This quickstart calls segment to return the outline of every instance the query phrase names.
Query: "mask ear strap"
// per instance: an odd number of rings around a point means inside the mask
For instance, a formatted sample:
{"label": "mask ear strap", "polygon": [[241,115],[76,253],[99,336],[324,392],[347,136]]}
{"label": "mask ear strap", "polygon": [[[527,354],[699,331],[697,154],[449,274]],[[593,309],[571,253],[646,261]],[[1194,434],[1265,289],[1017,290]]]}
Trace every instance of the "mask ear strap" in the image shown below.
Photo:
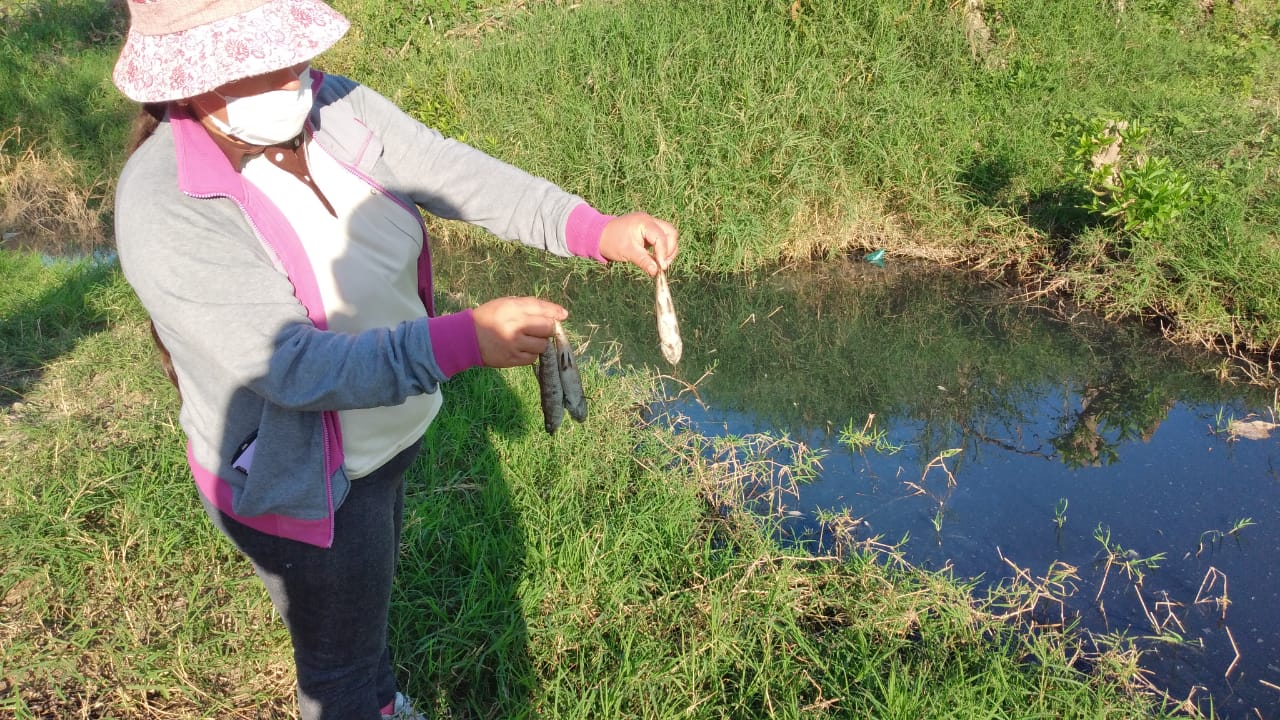
{"label": "mask ear strap", "polygon": [[[196,117],[202,117],[206,115],[212,115],[218,108],[206,108],[199,100],[209,93],[199,95],[179,101],[186,108]],[[215,90],[209,92],[215,95],[223,101],[223,107],[225,108],[230,99],[222,95]]]}

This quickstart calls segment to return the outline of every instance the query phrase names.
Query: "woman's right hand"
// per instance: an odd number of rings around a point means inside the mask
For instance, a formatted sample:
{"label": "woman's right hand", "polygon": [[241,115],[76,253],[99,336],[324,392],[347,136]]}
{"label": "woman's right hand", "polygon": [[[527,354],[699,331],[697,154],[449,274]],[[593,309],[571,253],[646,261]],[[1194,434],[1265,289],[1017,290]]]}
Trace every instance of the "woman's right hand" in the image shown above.
{"label": "woman's right hand", "polygon": [[568,318],[568,311],[558,304],[532,297],[502,297],[487,302],[472,310],[482,362],[485,367],[502,368],[531,364],[546,348],[548,338],[554,334],[555,323]]}

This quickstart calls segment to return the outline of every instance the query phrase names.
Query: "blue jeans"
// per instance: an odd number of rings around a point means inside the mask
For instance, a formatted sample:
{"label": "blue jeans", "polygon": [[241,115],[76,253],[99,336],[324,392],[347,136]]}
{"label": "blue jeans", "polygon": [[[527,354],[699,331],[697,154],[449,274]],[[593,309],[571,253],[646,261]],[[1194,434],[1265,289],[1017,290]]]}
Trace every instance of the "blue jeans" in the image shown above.
{"label": "blue jeans", "polygon": [[294,651],[300,711],[303,720],[380,720],[380,710],[393,700],[396,688],[387,641],[387,626],[392,585],[399,548],[404,498],[403,476],[419,452],[417,443],[368,476],[352,481],[348,495],[336,512],[333,545],[327,549],[266,534],[243,525],[201,499],[213,523],[249,558],[289,631]]}

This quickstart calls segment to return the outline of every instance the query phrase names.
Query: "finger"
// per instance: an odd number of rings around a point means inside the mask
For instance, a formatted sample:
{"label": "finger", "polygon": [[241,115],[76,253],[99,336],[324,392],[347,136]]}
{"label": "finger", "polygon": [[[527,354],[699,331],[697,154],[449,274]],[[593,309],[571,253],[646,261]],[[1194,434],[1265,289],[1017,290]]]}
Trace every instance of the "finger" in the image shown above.
{"label": "finger", "polygon": [[519,334],[541,340],[545,340],[554,334],[555,326],[560,319],[541,314],[530,314],[523,317],[517,330]]}
{"label": "finger", "polygon": [[553,302],[533,297],[527,297],[523,309],[527,315],[550,319],[553,328],[554,321],[567,319],[568,315],[568,311],[563,307]]}
{"label": "finger", "polygon": [[535,334],[521,334],[514,342],[514,352],[518,354],[528,354],[535,357],[540,355],[546,350],[549,345],[549,337]]}
{"label": "finger", "polygon": [[657,218],[649,217],[639,228],[645,249],[645,254],[649,256],[648,246],[654,247],[652,258],[657,261],[649,275],[655,275],[658,269],[664,269],[668,268],[676,253],[677,247],[677,232],[673,225]]}
{"label": "finger", "polygon": [[668,268],[678,252],[678,231],[671,223],[654,217],[651,224],[657,227],[650,240],[655,249],[655,254],[658,262],[664,270]]}
{"label": "finger", "polygon": [[647,222],[637,226],[639,243],[634,240],[625,247],[624,251],[626,260],[635,265],[651,277],[656,275],[661,268],[654,255],[649,252],[648,248],[651,244],[658,250],[662,241],[662,234],[659,228]]}

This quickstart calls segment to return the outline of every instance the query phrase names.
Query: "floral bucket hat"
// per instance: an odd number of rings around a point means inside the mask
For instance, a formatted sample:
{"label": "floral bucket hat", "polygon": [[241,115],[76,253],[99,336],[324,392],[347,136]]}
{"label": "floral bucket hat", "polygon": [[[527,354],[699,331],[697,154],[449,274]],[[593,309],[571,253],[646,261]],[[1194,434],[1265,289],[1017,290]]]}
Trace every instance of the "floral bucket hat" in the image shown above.
{"label": "floral bucket hat", "polygon": [[194,97],[233,81],[277,70],[310,60],[337,42],[349,28],[348,20],[321,0],[127,0],[131,17],[130,28],[113,73],[114,84],[130,99],[144,103],[158,103]]}

